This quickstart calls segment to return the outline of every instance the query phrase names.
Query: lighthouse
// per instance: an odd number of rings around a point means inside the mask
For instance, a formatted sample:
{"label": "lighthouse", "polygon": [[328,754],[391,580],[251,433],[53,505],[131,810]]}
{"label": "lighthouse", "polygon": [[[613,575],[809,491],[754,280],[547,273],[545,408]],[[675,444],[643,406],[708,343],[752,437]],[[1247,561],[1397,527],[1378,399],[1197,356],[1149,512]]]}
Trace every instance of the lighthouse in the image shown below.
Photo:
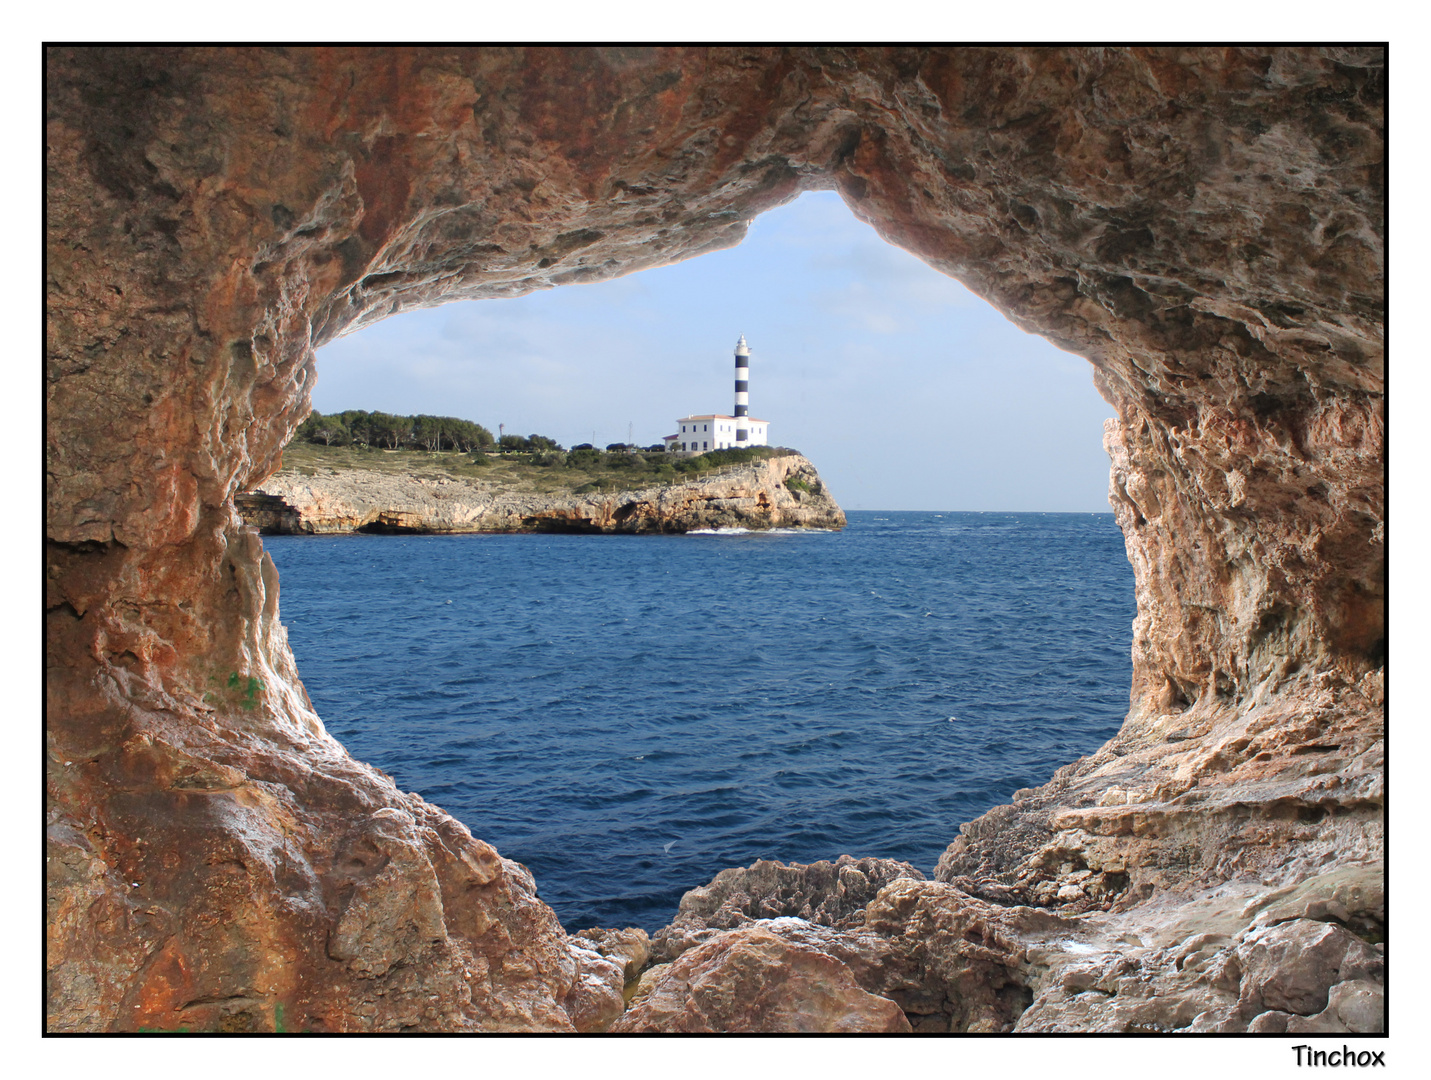
{"label": "lighthouse", "polygon": [[749,358],[750,350],[742,333],[735,348],[735,392],[734,415],[736,423],[735,442],[736,447],[749,445],[748,404],[749,370]]}
{"label": "lighthouse", "polygon": [[664,437],[667,451],[694,454],[717,450],[767,445],[769,422],[748,416],[749,356],[751,351],[742,333],[735,348],[735,395],[734,416],[719,414],[691,415],[677,419],[678,432]]}

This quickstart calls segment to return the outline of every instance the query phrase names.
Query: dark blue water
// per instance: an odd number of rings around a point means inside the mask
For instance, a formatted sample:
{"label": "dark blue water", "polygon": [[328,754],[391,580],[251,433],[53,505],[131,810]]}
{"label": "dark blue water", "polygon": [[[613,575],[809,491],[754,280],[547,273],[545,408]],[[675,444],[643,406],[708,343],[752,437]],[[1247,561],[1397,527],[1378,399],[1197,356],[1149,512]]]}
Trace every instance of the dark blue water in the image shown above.
{"label": "dark blue water", "polygon": [[905,859],[928,873],[961,824],[1107,740],[1126,713],[1134,607],[1132,574],[1112,515],[855,512],[845,532],[643,536],[546,535],[270,537],[265,542],[282,576],[282,612],[307,690],[330,731],[354,753],[463,820],[475,834],[533,870],[542,895],[568,928],[637,925],[652,931],[673,917],[681,894],[727,868],[767,858],[806,862],[847,853]]}

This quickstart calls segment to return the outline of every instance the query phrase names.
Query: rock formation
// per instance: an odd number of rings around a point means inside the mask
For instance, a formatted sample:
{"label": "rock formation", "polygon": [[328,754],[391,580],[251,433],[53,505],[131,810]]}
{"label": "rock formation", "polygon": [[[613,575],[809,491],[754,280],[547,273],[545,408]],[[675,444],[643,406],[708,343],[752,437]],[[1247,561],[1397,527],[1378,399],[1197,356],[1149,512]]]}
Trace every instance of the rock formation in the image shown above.
{"label": "rock formation", "polygon": [[865,906],[889,883],[902,878],[924,880],[924,874],[908,864],[894,860],[843,855],[833,862],[822,861],[806,866],[762,859],[749,868],[731,868],[721,871],[713,881],[684,894],[675,920],[659,931],[652,943],[652,960],[666,963],[722,931],[762,919],[798,919],[838,928],[863,926]]}
{"label": "rock formation", "polygon": [[[1278,887],[1248,875],[1207,890],[1170,890],[1144,902],[1090,912],[1062,897],[1055,908],[988,902],[948,882],[930,881],[900,863],[843,856],[837,862],[806,865],[760,862],[747,870],[725,870],[709,885],[686,894],[675,922],[655,935],[650,966],[631,997],[631,1007],[613,1029],[638,1031],[687,1022],[706,986],[720,986],[734,960],[730,945],[752,934],[772,934],[837,962],[861,991],[896,1002],[916,1032],[1208,1032],[1369,1033],[1384,1030],[1385,894],[1381,867],[1353,864]],[[728,1020],[742,1030],[780,1030],[781,1019],[735,1011]],[[864,884],[850,888],[860,867],[888,881],[861,907]]]}
{"label": "rock formation", "polygon": [[622,1032],[900,1033],[912,1030],[906,1016],[894,1000],[862,990],[849,968],[829,952],[775,932],[758,923],[722,934],[678,958],[610,1030]]}
{"label": "rock formation", "polygon": [[760,529],[783,527],[840,529],[846,517],[821,482],[813,465],[801,455],[792,454],[731,466],[702,479],[611,494],[507,491],[481,480],[419,477],[353,469],[329,469],[310,477],[282,470],[238,499],[242,519],[265,533],[313,534],[364,531],[441,533],[538,531],[547,532],[666,533],[725,527]]}
{"label": "rock formation", "polygon": [[[946,1027],[1365,1029],[1377,1022],[1379,916],[1370,884],[1320,898],[1264,929],[1238,922],[1247,907],[1381,864],[1384,630],[1384,53],[1376,48],[961,49],[61,48],[47,50],[47,596],[49,1023],[51,1029],[599,1029],[616,1012],[617,963],[564,934],[524,873],[444,814],[347,755],[312,713],[279,622],[277,575],[233,498],[263,482],[309,407],[316,346],[401,309],[605,278],[738,243],[752,217],[811,188],[833,188],[887,239],[965,283],[1027,329],[1085,357],[1119,417],[1109,425],[1113,502],[1135,572],[1138,606],[1129,717],[1107,747],[963,829],[931,882],[895,878],[865,908],[865,933],[902,943],[918,987],[867,991],[851,963],[793,932],[732,927],[679,958],[621,1022],[734,1028],[795,1022],[810,1009],[899,1026],[869,993]],[[1195,1016],[1138,1011],[1138,988],[1192,985],[1222,997]],[[701,988],[761,986],[786,980],[756,1019],[708,1007]],[[1099,959],[1059,943],[1031,944],[1038,918],[1073,921]],[[1208,912],[1248,898],[1220,923]]]}

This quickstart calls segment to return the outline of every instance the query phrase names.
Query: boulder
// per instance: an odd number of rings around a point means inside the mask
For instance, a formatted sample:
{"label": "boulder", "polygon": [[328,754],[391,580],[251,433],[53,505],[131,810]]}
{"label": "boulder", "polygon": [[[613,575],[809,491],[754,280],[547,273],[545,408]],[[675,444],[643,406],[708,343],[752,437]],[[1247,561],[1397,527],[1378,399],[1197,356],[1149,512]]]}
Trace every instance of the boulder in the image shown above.
{"label": "boulder", "polygon": [[829,954],[777,935],[760,921],[722,933],[675,959],[611,1029],[616,1032],[751,1033],[887,1033],[911,1031],[911,1026],[897,1003],[862,990],[848,967]]}
{"label": "boulder", "polygon": [[1306,1016],[1321,1013],[1328,1005],[1330,988],[1340,983],[1384,978],[1384,959],[1372,947],[1338,925],[1302,918],[1251,931],[1236,951],[1244,974],[1241,990],[1242,1012],[1251,1016],[1268,1009]]}

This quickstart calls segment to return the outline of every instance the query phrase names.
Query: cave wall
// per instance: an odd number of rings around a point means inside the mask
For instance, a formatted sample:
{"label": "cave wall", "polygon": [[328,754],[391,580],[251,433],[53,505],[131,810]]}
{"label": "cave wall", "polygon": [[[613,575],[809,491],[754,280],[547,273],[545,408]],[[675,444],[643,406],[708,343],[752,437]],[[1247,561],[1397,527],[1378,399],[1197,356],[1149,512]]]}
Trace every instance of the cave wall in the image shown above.
{"label": "cave wall", "polygon": [[[279,467],[279,451],[308,410],[316,346],[401,309],[597,280],[739,243],[751,218],[809,188],[833,188],[887,239],[959,279],[1027,329],[1089,359],[1098,388],[1119,411],[1105,437],[1113,461],[1110,494],[1137,578],[1134,671],[1125,746],[1180,728],[1180,748],[1215,761],[1228,717],[1283,715],[1314,693],[1359,755],[1378,739],[1384,638],[1384,56],[1378,48],[1164,49],[53,48],[47,51],[47,702],[51,881],[51,1024],[56,1028],[210,1025],[327,1027],[569,1027],[611,1007],[600,963],[569,947],[523,871],[335,744],[311,709],[278,621],[278,578],[232,499]],[[996,875],[1016,856],[969,855],[948,873]],[[1367,858],[1378,797],[1367,795],[1357,829]],[[1256,762],[1262,778],[1282,777],[1291,747]],[[1262,753],[1245,738],[1231,769]],[[1028,844],[1047,839],[1049,809]]]}

